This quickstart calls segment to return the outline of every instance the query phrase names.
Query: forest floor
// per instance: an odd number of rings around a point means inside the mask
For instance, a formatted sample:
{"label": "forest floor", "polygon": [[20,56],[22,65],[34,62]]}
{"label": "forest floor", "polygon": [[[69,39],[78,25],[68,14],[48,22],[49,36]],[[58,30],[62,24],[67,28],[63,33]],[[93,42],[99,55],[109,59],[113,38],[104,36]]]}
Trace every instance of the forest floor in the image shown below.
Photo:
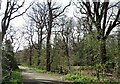
{"label": "forest floor", "polygon": [[21,71],[22,71],[23,83],[24,84],[74,84],[71,82],[65,81],[63,78],[63,76],[58,74],[59,75],[54,74],[40,73],[35,72],[30,70],[29,69],[24,67],[20,67]]}

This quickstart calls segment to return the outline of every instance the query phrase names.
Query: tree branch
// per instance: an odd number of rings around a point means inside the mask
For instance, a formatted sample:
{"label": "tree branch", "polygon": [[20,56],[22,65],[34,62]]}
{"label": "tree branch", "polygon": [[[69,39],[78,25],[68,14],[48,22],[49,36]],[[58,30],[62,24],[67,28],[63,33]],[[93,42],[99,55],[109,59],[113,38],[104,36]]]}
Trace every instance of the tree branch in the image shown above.
{"label": "tree branch", "polygon": [[[65,9],[71,5],[71,3],[70,1],[68,5],[64,7],[62,11],[56,15],[54,15],[53,19],[56,18],[62,14],[65,10]],[[58,6],[57,10],[59,8]]]}
{"label": "tree branch", "polygon": [[119,9],[116,17],[112,25],[112,22],[110,26],[109,26],[105,36],[106,38],[108,36],[113,28],[118,25],[117,21],[119,20],[120,14],[120,9]]}
{"label": "tree branch", "polygon": [[22,16],[25,12],[26,14],[26,12],[34,3],[33,1],[33,3],[29,5],[29,7],[25,9],[25,11],[15,16],[10,19],[11,20],[17,17]]}

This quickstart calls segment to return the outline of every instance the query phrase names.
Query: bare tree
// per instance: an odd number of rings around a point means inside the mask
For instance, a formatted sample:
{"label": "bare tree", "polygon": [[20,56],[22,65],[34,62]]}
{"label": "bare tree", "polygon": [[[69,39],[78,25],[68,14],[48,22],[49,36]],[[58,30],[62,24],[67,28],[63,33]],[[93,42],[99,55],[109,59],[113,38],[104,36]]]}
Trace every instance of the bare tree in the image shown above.
{"label": "bare tree", "polygon": [[6,8],[4,14],[3,18],[1,22],[2,30],[2,41],[3,39],[10,24],[11,20],[12,20],[17,17],[21,16],[27,11],[32,4],[31,5],[30,4],[28,8],[25,9],[25,11],[19,14],[19,12],[16,16],[16,14],[24,5],[25,1],[23,1],[21,5],[19,5],[18,0],[7,0]]}
{"label": "bare tree", "polygon": [[[35,26],[35,27],[36,28],[32,27],[33,28],[36,30],[38,38],[37,40],[38,44],[39,45],[35,46],[32,40],[31,38],[31,41],[38,53],[38,59],[37,66],[39,66],[41,61],[40,62],[41,55],[42,43],[45,38],[45,37],[42,36],[45,35],[45,29],[44,29],[46,25],[47,15],[47,10],[48,12],[47,7],[47,6],[44,2],[42,3],[36,3],[35,6],[34,4],[32,8],[32,12],[30,11],[27,15]],[[32,24],[31,26],[33,26]]]}
{"label": "bare tree", "polygon": [[60,15],[64,13],[65,9],[69,6],[70,6],[71,3],[70,3],[61,10],[60,11],[61,6],[56,6],[58,7],[53,6],[55,5],[54,3],[52,7],[52,0],[47,0],[48,12],[48,22],[47,26],[48,24],[47,33],[47,37],[46,50],[46,70],[49,71],[51,70],[51,65],[50,56],[51,46],[50,42],[52,27],[53,27],[53,23],[54,19],[55,19],[60,16]]}
{"label": "bare tree", "polygon": [[[22,2],[21,5],[19,4],[18,0],[7,0],[6,2],[6,6],[5,10],[4,15],[1,22],[2,34],[2,42],[0,43],[2,43],[7,30],[8,30],[8,29],[10,25],[11,20],[15,19],[15,18],[23,15],[29,8],[32,4],[21,13],[19,11],[24,5],[25,1]],[[4,79],[7,79],[5,78],[8,77],[10,79],[12,71],[13,70],[18,67],[16,61],[14,57],[14,53],[12,49],[11,51],[11,43],[13,43],[9,40],[7,40],[5,41],[6,45],[9,45],[7,49],[4,50],[4,52],[2,52],[2,57],[3,55],[2,60],[4,61],[2,61],[4,65],[2,65],[2,69],[5,69],[1,71],[6,72],[8,72],[6,73],[10,75],[7,75],[3,73],[3,76],[4,76],[6,76],[4,77],[3,78],[3,81],[1,82],[5,82]],[[1,44],[0,46],[1,48]]]}
{"label": "bare tree", "polygon": [[63,20],[63,24],[64,24],[62,27],[62,32],[61,33],[63,40],[63,41],[65,45],[65,53],[67,57],[67,60],[69,68],[69,73],[70,71],[71,66],[70,63],[70,36],[71,30],[70,26],[71,26],[70,22],[68,21]]}
{"label": "bare tree", "polygon": [[32,48],[33,50],[32,45],[31,38],[33,37],[29,36],[24,38],[28,41],[28,44],[29,48],[28,46],[29,55],[28,53],[29,57],[28,55],[29,62],[29,66],[33,65],[32,64],[32,52],[33,52]]}
{"label": "bare tree", "polygon": [[[94,0],[91,2],[88,0],[86,0],[86,2],[82,0],[82,2],[81,2],[78,0],[80,11],[83,14],[87,16],[85,17],[89,17],[90,21],[91,20],[95,27],[97,31],[97,39],[99,40],[100,44],[101,56],[102,62],[104,65],[107,60],[106,53],[106,40],[108,36],[113,29],[114,28],[119,24],[120,24],[120,20],[118,19],[120,15],[120,9],[118,9],[117,4],[120,3],[120,2],[115,3],[114,5],[110,5],[110,4],[109,0],[102,2],[99,1],[101,0],[94,1]],[[115,8],[115,12],[114,10]]]}

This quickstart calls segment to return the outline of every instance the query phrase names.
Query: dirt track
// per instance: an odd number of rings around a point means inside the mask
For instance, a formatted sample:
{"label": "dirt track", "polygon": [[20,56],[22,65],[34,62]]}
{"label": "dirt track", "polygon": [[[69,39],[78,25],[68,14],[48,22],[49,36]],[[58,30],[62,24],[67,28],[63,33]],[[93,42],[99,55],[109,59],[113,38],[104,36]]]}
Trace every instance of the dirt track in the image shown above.
{"label": "dirt track", "polygon": [[23,78],[24,84],[72,84],[74,83],[64,81],[62,78],[62,76],[58,75],[54,75],[43,73],[37,73],[30,70],[26,68],[20,68],[22,72],[22,76]]}

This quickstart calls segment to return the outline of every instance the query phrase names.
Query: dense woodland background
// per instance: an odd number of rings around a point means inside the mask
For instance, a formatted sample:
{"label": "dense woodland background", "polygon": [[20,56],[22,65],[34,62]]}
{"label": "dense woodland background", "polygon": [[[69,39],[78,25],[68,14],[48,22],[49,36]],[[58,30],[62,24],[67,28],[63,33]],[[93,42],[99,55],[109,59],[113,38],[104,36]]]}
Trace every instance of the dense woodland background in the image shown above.
{"label": "dense woodland background", "polygon": [[[46,0],[46,2],[41,3],[36,1],[31,3],[29,7],[24,10],[24,12],[17,13],[24,5],[24,0],[21,5],[17,5],[18,0],[10,0],[12,1],[7,0],[7,5],[1,22],[2,32],[2,48],[3,80],[8,80],[12,71],[17,68],[18,68],[18,64],[26,66],[35,67],[44,70],[54,72],[61,74],[74,74],[96,76],[99,80],[101,76],[114,77],[119,78],[120,74],[120,1],[113,2],[105,1],[101,2],[100,0],[95,1],[93,0],[89,2],[83,0],[71,1],[66,6],[58,5],[60,4],[51,0]],[[21,29],[18,30],[12,25],[10,23],[13,19],[23,15],[25,21],[24,25],[21,25]],[[75,9],[72,17],[67,16],[66,11],[67,13],[69,6],[73,6]],[[23,40],[27,43],[22,50],[18,50],[21,44]]]}

